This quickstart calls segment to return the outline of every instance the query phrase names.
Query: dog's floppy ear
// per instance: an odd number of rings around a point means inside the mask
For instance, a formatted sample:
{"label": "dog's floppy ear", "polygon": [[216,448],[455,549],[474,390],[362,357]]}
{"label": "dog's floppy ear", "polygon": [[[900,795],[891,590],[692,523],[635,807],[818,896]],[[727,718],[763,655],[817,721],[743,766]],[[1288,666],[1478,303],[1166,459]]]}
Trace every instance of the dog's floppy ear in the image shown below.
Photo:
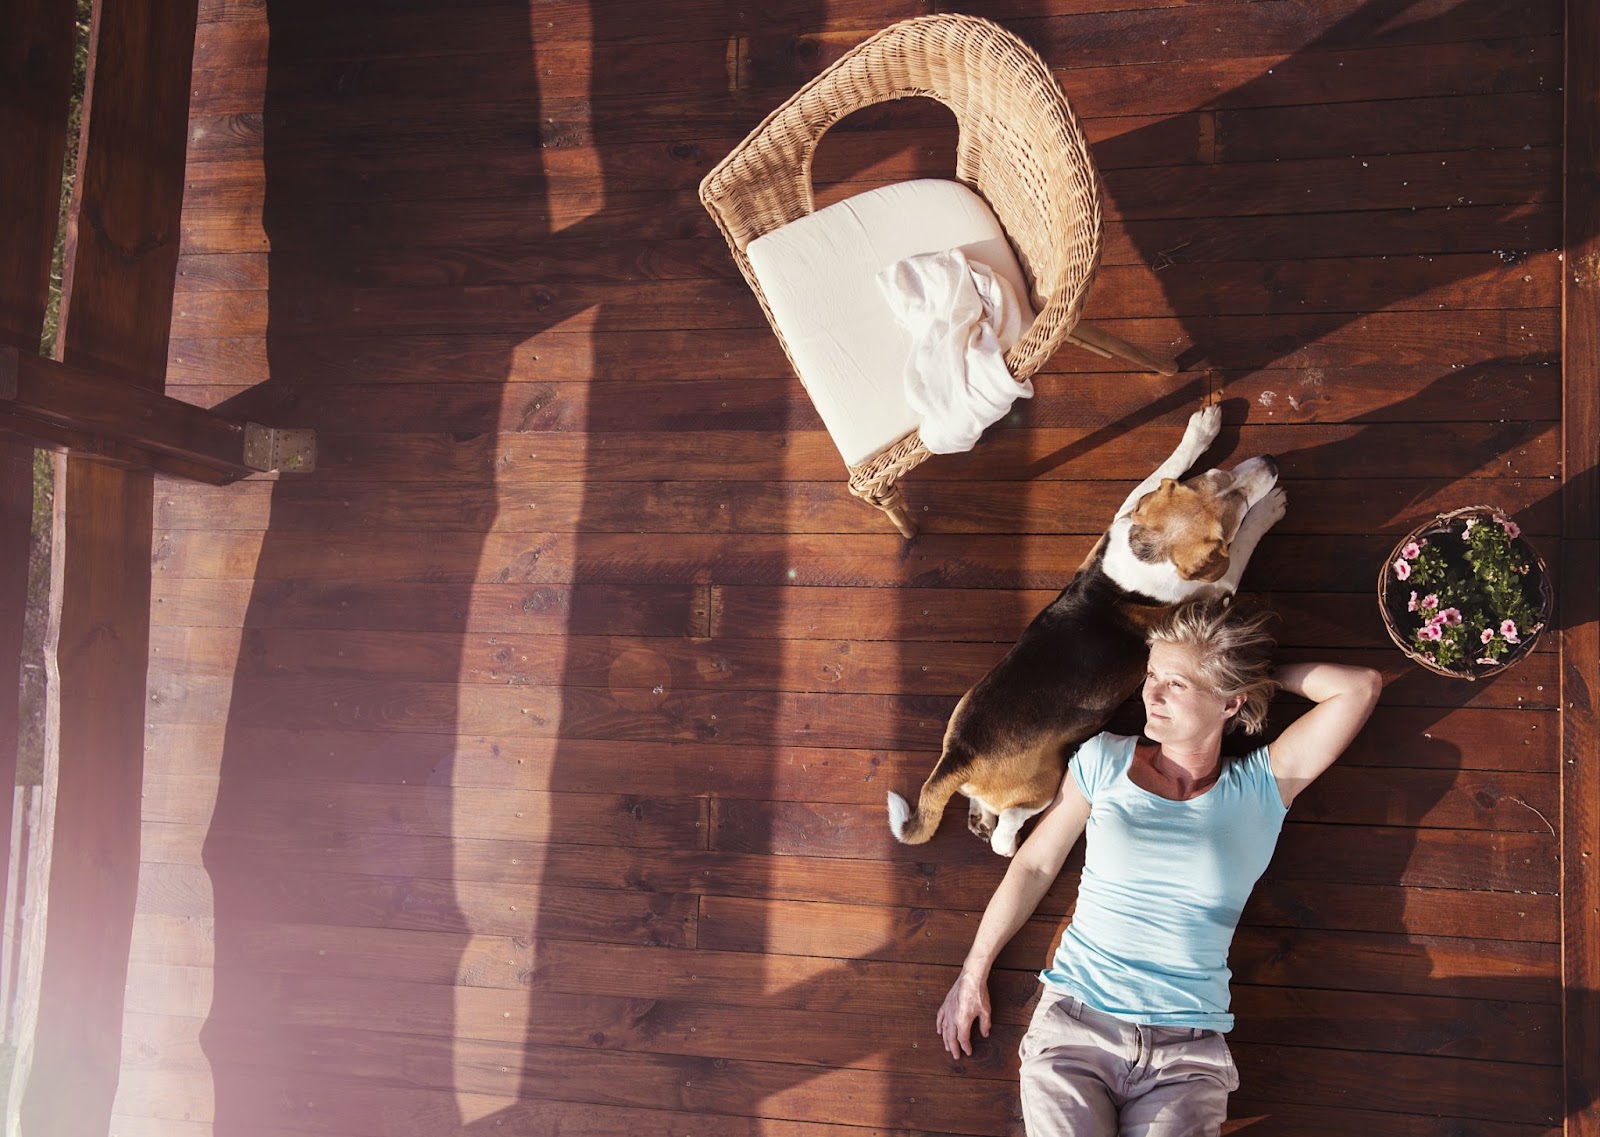
{"label": "dog's floppy ear", "polygon": [[1175,494],[1180,484],[1173,478],[1162,478],[1158,486],[1141,497],[1130,512],[1130,516],[1137,518],[1148,509],[1158,508]]}
{"label": "dog's floppy ear", "polygon": [[1150,526],[1135,523],[1129,528],[1128,539],[1130,550],[1138,560],[1148,563],[1157,563],[1164,559],[1165,549],[1159,531]]}

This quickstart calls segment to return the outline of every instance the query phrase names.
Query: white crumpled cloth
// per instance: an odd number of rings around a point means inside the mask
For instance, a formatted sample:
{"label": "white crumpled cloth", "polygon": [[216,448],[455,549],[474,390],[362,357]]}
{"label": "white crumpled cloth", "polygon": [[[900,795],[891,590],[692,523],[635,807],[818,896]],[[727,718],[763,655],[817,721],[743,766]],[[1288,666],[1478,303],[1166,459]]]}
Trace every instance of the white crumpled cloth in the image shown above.
{"label": "white crumpled cloth", "polygon": [[984,429],[1005,415],[1017,397],[1032,397],[1031,382],[1017,382],[1007,368],[1003,355],[1023,333],[1024,314],[1010,283],[981,264],[972,262],[961,249],[914,255],[879,271],[876,280],[898,323],[908,331],[913,346],[904,373],[906,401],[921,418],[920,437],[929,452],[952,453],[971,450]]}

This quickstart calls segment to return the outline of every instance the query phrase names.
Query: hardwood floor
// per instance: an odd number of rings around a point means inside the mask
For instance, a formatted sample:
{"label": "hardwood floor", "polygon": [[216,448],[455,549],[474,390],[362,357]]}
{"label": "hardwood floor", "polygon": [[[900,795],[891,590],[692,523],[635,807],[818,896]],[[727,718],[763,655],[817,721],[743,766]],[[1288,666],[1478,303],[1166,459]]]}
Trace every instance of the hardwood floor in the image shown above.
{"label": "hardwood floor", "polygon": [[[1042,51],[1090,132],[1107,187],[1107,244],[1088,315],[1134,343],[1181,356],[1172,379],[1130,374],[1069,348],[975,452],[929,461],[906,484],[924,535],[908,545],[845,491],[842,466],[693,190],[702,174],[792,89],[873,29],[933,7],[917,0],[582,2],[202,0],[169,392],[320,435],[316,474],[219,488],[157,482],[142,870],[115,1132],[126,1135],[699,1134],[715,1137],[1019,1133],[1015,1048],[1052,943],[1073,903],[1077,858],[1002,960],[993,1037],[956,1065],[939,1050],[931,1019],[1004,865],[950,817],[931,845],[903,848],[888,838],[882,796],[921,782],[952,707],[1076,567],[1122,496],[1171,446],[1202,399],[1221,400],[1227,423],[1215,460],[1277,454],[1291,509],[1253,561],[1246,587],[1281,611],[1285,654],[1369,662],[1390,677],[1382,706],[1347,758],[1298,802],[1234,946],[1238,1131],[1262,1135],[1532,1137],[1562,1128],[1560,666],[1555,639],[1497,680],[1455,685],[1410,668],[1387,642],[1372,594],[1378,566],[1399,535],[1440,509],[1499,503],[1552,552],[1561,539],[1561,4],[1488,0],[1270,0],[1150,6],[1152,0],[998,0],[962,8],[1003,21]],[[949,168],[954,134],[942,109],[907,102],[852,117],[825,140],[816,173],[821,200]]]}

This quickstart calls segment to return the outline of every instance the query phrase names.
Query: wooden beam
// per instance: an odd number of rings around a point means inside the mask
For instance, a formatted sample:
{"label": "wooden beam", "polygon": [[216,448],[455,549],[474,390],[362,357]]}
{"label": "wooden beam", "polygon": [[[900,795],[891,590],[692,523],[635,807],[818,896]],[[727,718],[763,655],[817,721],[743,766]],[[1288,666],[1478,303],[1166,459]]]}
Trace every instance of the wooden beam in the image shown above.
{"label": "wooden beam", "polygon": [[[71,455],[58,508],[63,556],[58,660],[60,736],[55,772],[53,852],[32,1068],[22,1092],[20,1130],[29,1137],[107,1134],[119,1076],[124,992],[139,867],[145,683],[149,629],[152,475]],[[131,376],[145,390],[159,392],[163,384],[178,248],[196,0],[95,3],[77,180],[70,215],[58,358],[81,367],[100,367]]]}
{"label": "wooden beam", "polygon": [[[310,432],[276,430],[232,419],[139,385],[138,378],[102,367],[75,366],[0,345],[0,429],[31,436],[36,444],[70,449],[219,484],[272,468],[271,460],[288,461],[297,473],[315,467]],[[287,449],[271,444],[291,436],[298,444]]]}
{"label": "wooden beam", "polygon": [[1568,0],[1566,14],[1564,251],[1563,280],[1563,528],[1560,609],[1562,744],[1562,941],[1566,1131],[1569,1137],[1600,1137],[1600,764],[1600,721],[1595,710],[1600,694],[1600,356],[1600,116],[1600,9],[1584,0]]}

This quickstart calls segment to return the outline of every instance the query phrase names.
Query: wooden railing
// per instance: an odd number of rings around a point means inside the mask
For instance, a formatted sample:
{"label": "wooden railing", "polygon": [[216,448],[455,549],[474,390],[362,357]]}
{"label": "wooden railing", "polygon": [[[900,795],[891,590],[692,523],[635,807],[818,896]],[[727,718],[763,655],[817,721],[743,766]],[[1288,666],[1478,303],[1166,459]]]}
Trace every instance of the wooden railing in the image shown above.
{"label": "wooden railing", "polygon": [[[75,0],[7,0],[0,40],[0,235],[0,787],[15,782],[17,727],[14,696],[25,603],[33,446],[65,451],[57,518],[61,573],[56,698],[60,725],[54,765],[53,840],[31,1063],[21,1092],[20,1125],[27,1137],[107,1133],[119,1070],[124,987],[138,878],[145,687],[149,622],[153,472],[225,482],[282,462],[310,468],[309,439],[233,421],[162,395],[178,247],[196,0],[133,0],[95,5],[54,361],[39,357],[67,139],[75,23]],[[0,804],[0,852],[9,849],[10,796]]]}

